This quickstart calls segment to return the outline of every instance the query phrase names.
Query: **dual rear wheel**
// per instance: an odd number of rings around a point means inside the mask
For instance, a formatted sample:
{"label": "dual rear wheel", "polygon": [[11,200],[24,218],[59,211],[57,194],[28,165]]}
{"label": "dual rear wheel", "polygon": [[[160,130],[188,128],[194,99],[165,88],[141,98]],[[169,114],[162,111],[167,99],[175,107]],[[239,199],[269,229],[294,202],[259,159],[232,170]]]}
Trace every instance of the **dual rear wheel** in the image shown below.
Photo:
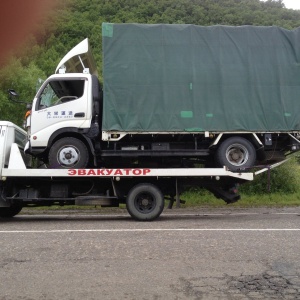
{"label": "dual rear wheel", "polygon": [[221,167],[226,166],[229,170],[234,171],[246,171],[255,165],[256,159],[256,151],[252,143],[248,140],[242,137],[230,137],[222,142],[216,152],[215,157],[216,164]]}

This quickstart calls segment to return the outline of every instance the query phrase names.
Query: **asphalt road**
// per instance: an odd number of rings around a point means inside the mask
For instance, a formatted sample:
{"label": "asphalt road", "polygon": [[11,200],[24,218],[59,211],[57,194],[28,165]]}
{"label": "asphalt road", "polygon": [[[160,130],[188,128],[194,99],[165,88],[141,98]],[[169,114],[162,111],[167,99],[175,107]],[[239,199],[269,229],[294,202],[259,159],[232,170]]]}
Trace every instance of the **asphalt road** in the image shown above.
{"label": "asphalt road", "polygon": [[133,221],[128,214],[121,211],[108,214],[79,214],[72,212],[56,215],[20,215],[9,221],[1,219],[0,236],[0,300],[101,299],[244,299],[300,299],[300,207],[285,209],[231,209],[199,210],[175,209],[164,213],[157,221],[145,223]]}

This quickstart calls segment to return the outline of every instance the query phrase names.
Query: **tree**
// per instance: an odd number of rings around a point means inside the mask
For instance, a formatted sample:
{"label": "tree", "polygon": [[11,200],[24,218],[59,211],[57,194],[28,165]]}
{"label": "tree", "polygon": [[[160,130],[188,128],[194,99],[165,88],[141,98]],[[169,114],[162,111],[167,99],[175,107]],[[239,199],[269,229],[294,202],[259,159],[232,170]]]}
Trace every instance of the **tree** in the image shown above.
{"label": "tree", "polygon": [[35,91],[35,82],[40,77],[46,77],[53,73],[59,61],[69,50],[86,37],[90,39],[91,47],[95,50],[94,54],[101,80],[102,58],[101,49],[102,45],[101,36],[101,30],[102,22],[123,23],[133,22],[140,23],[179,23],[194,24],[206,26],[219,24],[236,26],[245,25],[279,26],[288,29],[293,29],[300,26],[300,12],[286,9],[282,0],[269,0],[265,1],[255,0],[88,0],[65,0],[49,14],[44,27],[41,26],[36,34],[31,36],[24,45],[22,52],[15,53],[15,57],[9,67],[0,69],[0,105],[1,119],[20,120],[15,116],[13,108],[10,110],[6,99],[7,89],[13,87],[19,91],[24,99],[31,101]]}
{"label": "tree", "polygon": [[36,92],[37,86],[37,78],[41,77],[45,79],[45,75],[32,61],[27,67],[22,66],[20,59],[15,59],[6,67],[0,70],[0,76],[1,87],[0,94],[0,110],[1,120],[8,120],[14,122],[15,124],[22,125],[23,121],[23,117],[26,110],[25,105],[13,102],[9,100],[8,95],[8,89],[14,89],[20,93],[20,99],[26,102],[31,103]]}

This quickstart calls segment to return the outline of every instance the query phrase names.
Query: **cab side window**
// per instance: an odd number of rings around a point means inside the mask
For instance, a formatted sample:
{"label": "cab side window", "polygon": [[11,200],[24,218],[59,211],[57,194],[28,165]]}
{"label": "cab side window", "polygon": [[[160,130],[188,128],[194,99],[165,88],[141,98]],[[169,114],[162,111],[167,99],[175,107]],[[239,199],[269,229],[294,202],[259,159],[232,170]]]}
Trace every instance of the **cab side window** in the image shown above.
{"label": "cab side window", "polygon": [[41,92],[39,96],[39,100],[38,100],[36,109],[39,110],[49,107],[58,105],[62,104],[66,102],[72,101],[82,97],[84,90],[84,85],[85,79],[75,79],[77,80],[69,79],[65,79],[63,80],[53,80],[47,83],[47,84]]}

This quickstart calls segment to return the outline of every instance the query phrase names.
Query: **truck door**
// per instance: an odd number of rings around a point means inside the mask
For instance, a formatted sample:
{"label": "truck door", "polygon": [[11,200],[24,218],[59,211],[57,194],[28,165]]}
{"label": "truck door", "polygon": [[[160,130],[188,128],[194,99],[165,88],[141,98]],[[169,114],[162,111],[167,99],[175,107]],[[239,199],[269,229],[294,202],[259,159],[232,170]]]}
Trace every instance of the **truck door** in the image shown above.
{"label": "truck door", "polygon": [[46,146],[51,135],[56,131],[67,127],[78,128],[90,128],[90,110],[88,102],[88,85],[89,81],[87,76],[79,77],[64,77],[61,75],[57,75],[45,82],[37,95],[35,103],[32,109],[31,118],[31,145],[34,147],[42,147]]}

